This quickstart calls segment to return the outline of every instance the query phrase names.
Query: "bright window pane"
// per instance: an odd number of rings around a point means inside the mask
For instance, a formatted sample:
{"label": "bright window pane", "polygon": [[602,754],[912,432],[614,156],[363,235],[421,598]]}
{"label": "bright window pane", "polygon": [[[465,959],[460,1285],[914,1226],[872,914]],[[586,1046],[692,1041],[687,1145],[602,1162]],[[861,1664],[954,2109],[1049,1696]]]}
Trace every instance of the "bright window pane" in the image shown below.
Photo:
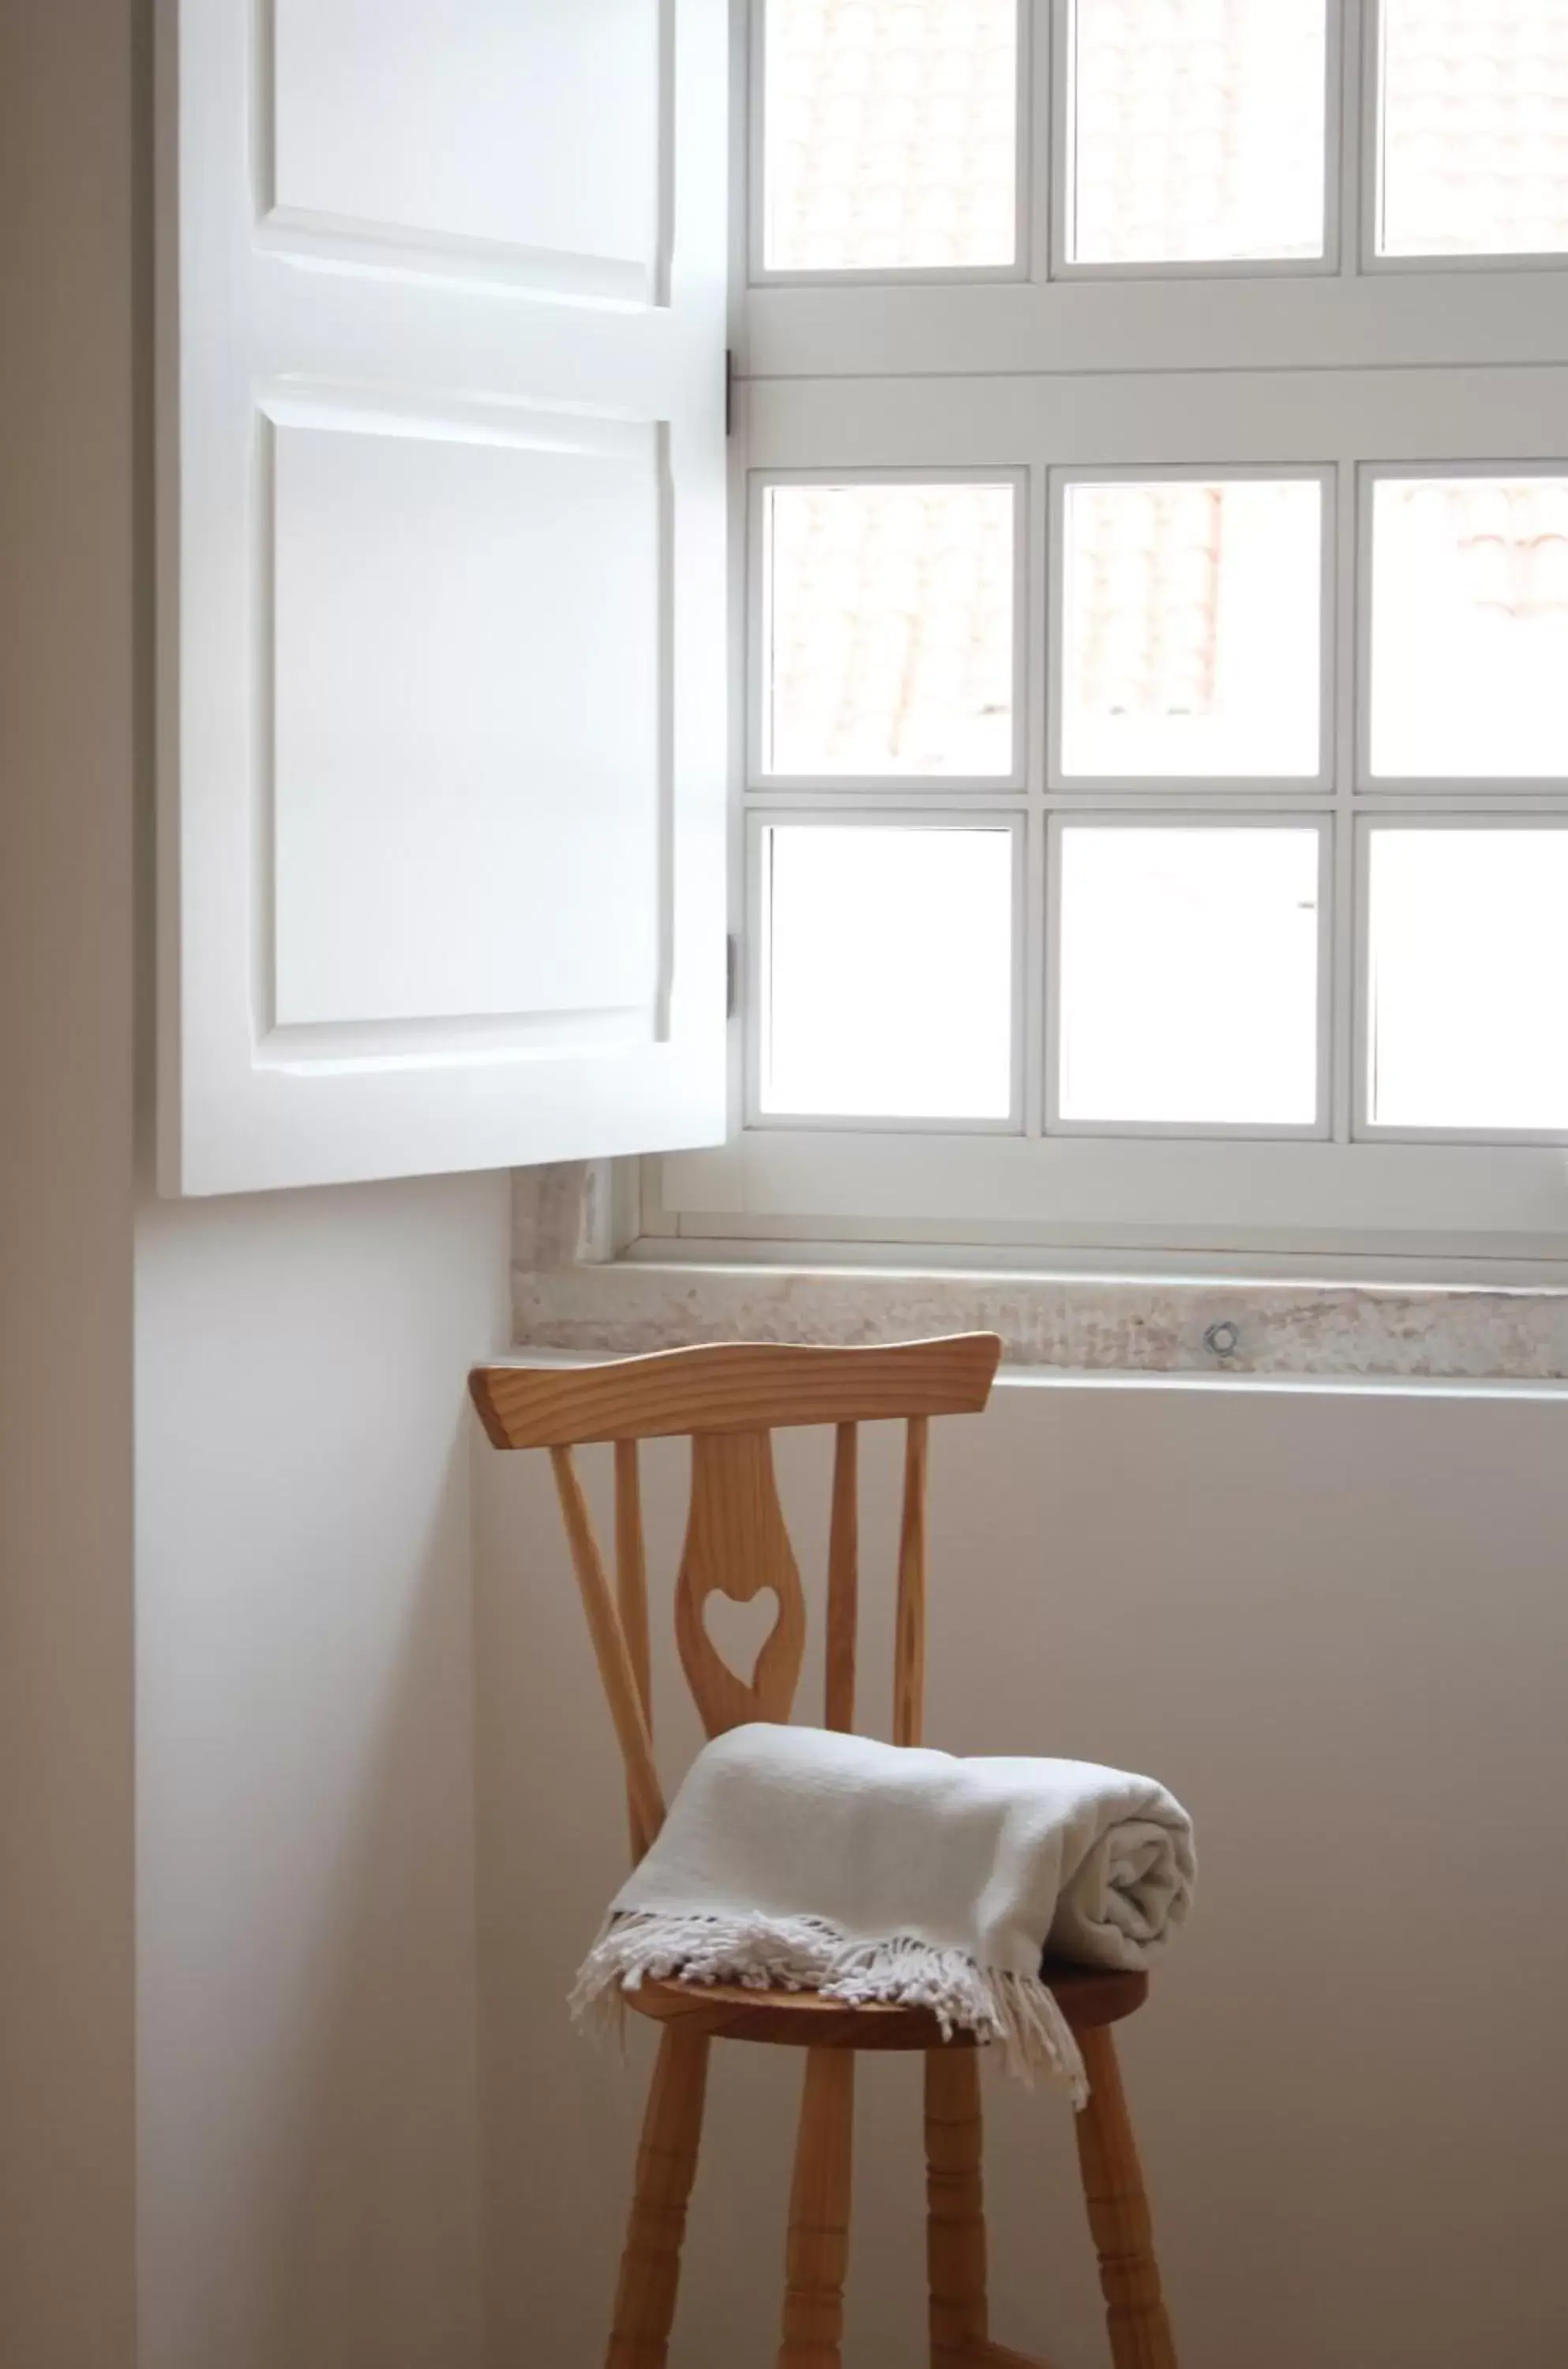
{"label": "bright window pane", "polygon": [[1568,1129],[1568,831],[1558,830],[1389,830],[1371,833],[1369,857],[1369,1118],[1380,1126],[1519,1131]]}
{"label": "bright window pane", "polygon": [[1306,828],[1102,827],[1071,825],[1061,831],[1060,1114],[1070,1121],[1310,1126],[1316,1115],[1320,840]]}
{"label": "bright window pane", "polygon": [[786,776],[1008,776],[1013,769],[1014,648],[1013,490],[1009,485],[855,484],[772,486],[766,496],[764,636],[766,674],[764,767]]}
{"label": "bright window pane", "polygon": [[1568,0],[1383,0],[1380,251],[1391,255],[1548,253],[1568,251]]}
{"label": "bright window pane", "polygon": [[1374,492],[1370,770],[1378,776],[1473,779],[1562,777],[1568,769],[1568,477],[1379,480]]}
{"label": "bright window pane", "polygon": [[1071,485],[1066,489],[1063,768],[1068,776],[1173,777],[1316,776],[1321,760],[1322,489],[1319,481],[1231,480]]}
{"label": "bright window pane", "polygon": [[767,0],[764,74],[764,265],[768,269],[825,271],[1006,266],[1016,259],[1017,0]]}
{"label": "bright window pane", "polygon": [[763,979],[761,1109],[807,1116],[1006,1118],[1012,1102],[1013,834],[1005,830],[792,825],[771,826],[763,837]]}
{"label": "bright window pane", "polygon": [[1323,253],[1325,167],[1326,0],[1076,0],[1074,14],[1070,255],[1080,264],[1310,258]]}

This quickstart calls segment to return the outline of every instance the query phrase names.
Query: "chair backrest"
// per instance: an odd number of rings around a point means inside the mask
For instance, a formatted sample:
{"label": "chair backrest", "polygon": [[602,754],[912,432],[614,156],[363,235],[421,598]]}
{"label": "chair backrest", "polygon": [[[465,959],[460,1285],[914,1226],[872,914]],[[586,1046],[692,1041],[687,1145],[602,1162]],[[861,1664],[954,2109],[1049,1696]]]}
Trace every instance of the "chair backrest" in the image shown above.
{"label": "chair backrest", "polygon": [[[692,1496],[674,1606],[679,1656],[708,1737],[750,1720],[789,1720],[807,1642],[806,1601],[774,1483],[772,1431],[817,1424],[835,1426],[826,1622],[826,1724],[847,1731],[854,1722],[858,1598],[858,1424],[898,1417],[907,1423],[895,1643],[893,1738],[900,1745],[919,1743],[924,1698],[927,1426],[931,1415],[980,1412],[986,1404],[1002,1345],[995,1334],[976,1333],[883,1347],[830,1347],[739,1344],[684,1348],[584,1368],[488,1367],[471,1375],[471,1391],[490,1440],[500,1448],[548,1448],[578,1583],[624,1762],[634,1854],[642,1855],[666,1814],[653,1756],[648,1604],[636,1443],[645,1438],[689,1435],[692,1443]],[[737,1677],[718,1654],[704,1623],[705,1600],[715,1591],[743,1602],[772,1587],[780,1611],[749,1681]],[[577,1445],[614,1444],[616,1585],[612,1590],[572,1453]]]}

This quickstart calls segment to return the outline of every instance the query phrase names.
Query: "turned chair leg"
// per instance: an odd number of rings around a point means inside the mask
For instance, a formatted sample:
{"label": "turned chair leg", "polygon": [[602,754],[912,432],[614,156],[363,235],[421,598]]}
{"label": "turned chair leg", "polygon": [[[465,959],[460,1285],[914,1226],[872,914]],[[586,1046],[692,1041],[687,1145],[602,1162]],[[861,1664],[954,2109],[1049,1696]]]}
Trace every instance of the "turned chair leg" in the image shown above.
{"label": "turned chair leg", "polygon": [[633,2203],[618,2285],[606,2369],[666,2369],[670,2335],[674,2317],[688,2203],[695,2171],[704,2100],[710,2040],[672,2024],[664,2029],[643,2125]]}
{"label": "turned chair leg", "polygon": [[808,2050],[792,2190],[786,2259],[786,2283],[778,2369],[840,2369],[851,2201],[854,2057],[849,2050]]}
{"label": "turned chair leg", "polygon": [[974,2049],[932,2049],[925,2056],[925,2144],[927,2172],[927,2246],[931,2369],[968,2369],[983,2353],[987,2340],[987,2260],[982,2184],[982,2128],[978,2054]]}
{"label": "turned chair leg", "polygon": [[1098,2260],[1115,2369],[1178,2369],[1153,2247],[1151,2222],[1110,2029],[1093,2027],[1078,2033],[1091,2088],[1090,2101],[1075,2120],[1082,2186]]}

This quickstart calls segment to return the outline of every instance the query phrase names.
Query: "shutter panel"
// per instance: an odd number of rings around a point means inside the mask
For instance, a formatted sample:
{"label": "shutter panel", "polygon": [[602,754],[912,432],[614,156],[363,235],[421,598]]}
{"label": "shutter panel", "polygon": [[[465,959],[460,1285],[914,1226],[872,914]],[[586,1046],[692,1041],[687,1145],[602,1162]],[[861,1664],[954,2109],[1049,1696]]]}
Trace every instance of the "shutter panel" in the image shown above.
{"label": "shutter panel", "polygon": [[726,0],[164,0],[160,23],[160,1181],[167,1192],[209,1193],[623,1153],[715,1141],[724,1134]]}

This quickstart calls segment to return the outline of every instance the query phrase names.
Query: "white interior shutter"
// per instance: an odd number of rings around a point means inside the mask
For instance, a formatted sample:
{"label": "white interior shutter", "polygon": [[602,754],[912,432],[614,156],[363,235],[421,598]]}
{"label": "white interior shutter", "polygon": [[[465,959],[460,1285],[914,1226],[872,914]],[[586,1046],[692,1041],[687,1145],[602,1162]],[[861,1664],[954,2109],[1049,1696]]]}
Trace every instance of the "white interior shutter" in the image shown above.
{"label": "white interior shutter", "polygon": [[647,1150],[715,1140],[724,1131],[726,0],[165,0],[160,26],[161,309],[160,1171],[166,1191],[209,1193]]}

